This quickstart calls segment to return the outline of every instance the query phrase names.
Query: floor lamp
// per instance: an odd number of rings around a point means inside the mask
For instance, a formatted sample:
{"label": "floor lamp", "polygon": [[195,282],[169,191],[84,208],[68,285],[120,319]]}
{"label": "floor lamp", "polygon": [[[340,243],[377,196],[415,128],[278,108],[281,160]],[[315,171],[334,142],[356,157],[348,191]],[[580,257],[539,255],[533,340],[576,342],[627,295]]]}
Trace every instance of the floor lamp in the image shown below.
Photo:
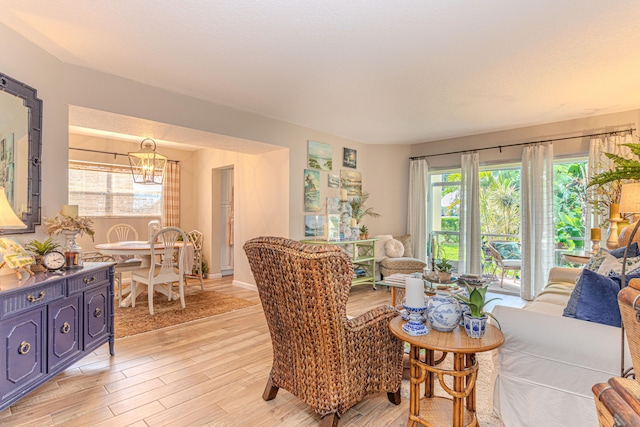
{"label": "floor lamp", "polygon": [[[640,183],[630,183],[622,185],[620,204],[620,212],[625,213],[636,214],[640,213]],[[640,219],[637,219],[632,232],[627,242],[624,253],[621,274],[621,289],[627,286],[626,279],[626,263],[628,256],[629,249],[632,243],[640,225]],[[622,323],[621,328],[622,333],[621,346],[621,376],[624,377],[629,376],[629,372],[632,368],[625,372],[624,361],[624,343],[625,337],[624,326]]]}

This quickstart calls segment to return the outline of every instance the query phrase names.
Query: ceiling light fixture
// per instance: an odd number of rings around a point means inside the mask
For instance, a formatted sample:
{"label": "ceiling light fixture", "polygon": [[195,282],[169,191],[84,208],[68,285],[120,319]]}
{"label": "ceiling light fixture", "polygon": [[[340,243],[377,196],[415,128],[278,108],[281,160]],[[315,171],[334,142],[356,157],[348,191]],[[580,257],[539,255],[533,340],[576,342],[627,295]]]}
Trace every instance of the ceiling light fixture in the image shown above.
{"label": "ceiling light fixture", "polygon": [[156,144],[153,139],[147,138],[141,142],[139,151],[133,152],[128,152],[128,155],[132,171],[133,179],[135,183],[146,184],[162,184],[163,180],[164,172],[167,161],[167,157],[161,154],[156,152]]}

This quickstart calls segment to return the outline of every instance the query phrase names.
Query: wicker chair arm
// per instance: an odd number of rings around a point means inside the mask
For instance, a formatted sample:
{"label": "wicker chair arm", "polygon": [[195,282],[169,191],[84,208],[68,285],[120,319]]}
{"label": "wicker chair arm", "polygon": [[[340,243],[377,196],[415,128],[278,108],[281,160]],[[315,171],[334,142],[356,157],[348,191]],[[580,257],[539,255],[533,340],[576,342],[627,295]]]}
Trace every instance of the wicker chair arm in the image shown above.
{"label": "wicker chair arm", "polygon": [[348,319],[346,325],[346,331],[353,333],[369,328],[376,325],[381,322],[388,322],[393,318],[400,314],[397,308],[387,305],[374,308],[359,316],[351,319]]}

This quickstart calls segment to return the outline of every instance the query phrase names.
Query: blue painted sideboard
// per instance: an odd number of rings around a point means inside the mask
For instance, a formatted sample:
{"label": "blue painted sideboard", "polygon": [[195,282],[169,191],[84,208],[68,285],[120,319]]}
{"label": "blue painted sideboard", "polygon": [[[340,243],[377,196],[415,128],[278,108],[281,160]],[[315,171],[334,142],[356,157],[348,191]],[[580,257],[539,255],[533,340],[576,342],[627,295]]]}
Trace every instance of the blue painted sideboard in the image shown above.
{"label": "blue painted sideboard", "polygon": [[0,337],[4,342],[0,349],[0,410],[4,409],[98,347],[108,342],[110,354],[114,355],[114,332],[113,319],[114,311],[113,294],[114,263],[85,263],[82,269],[37,274],[25,280],[19,280],[13,275],[0,276]]}

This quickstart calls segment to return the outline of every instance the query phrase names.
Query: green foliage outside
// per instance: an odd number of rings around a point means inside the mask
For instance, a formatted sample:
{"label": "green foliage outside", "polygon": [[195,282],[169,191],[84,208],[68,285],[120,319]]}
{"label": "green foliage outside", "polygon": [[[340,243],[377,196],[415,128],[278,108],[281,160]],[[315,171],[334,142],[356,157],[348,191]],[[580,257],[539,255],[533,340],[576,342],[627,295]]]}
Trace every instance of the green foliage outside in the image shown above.
{"label": "green foliage outside", "polygon": [[[554,165],[554,204],[555,240],[559,248],[572,249],[584,249],[585,215],[587,203],[586,190],[586,162],[575,163],[559,164]],[[490,235],[515,236],[520,235],[520,168],[480,172],[480,203],[481,231],[483,236]],[[451,201],[441,209],[441,232],[459,232],[459,186],[451,185],[442,187],[442,197],[453,195],[446,199]],[[437,243],[437,258],[458,259],[458,236],[440,235]],[[443,182],[460,182],[461,173],[443,174]],[[484,241],[491,239],[482,237]]]}

